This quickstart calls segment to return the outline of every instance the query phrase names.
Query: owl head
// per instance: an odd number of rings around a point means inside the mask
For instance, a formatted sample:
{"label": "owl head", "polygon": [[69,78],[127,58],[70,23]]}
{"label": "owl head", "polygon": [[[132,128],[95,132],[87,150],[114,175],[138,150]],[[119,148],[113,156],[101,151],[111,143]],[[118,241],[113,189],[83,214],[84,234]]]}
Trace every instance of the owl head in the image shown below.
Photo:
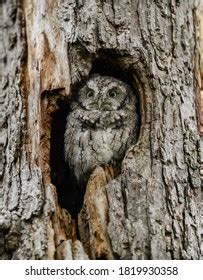
{"label": "owl head", "polygon": [[124,82],[113,77],[107,76],[103,76],[95,74],[89,78],[83,86],[79,89],[77,97],[77,102],[79,106],[86,110],[111,111],[119,110],[123,106],[127,103],[135,102],[135,98],[133,93],[130,87]]}

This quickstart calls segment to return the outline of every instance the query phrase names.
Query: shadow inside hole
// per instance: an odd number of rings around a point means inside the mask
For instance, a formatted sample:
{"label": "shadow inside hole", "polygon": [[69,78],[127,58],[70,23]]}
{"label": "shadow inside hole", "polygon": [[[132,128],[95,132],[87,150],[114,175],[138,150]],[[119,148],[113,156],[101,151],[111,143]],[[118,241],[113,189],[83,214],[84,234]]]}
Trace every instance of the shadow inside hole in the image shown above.
{"label": "shadow inside hole", "polygon": [[122,65],[117,64],[116,59],[117,58],[111,59],[108,57],[110,56],[103,55],[102,57],[95,60],[93,64],[92,68],[90,72],[90,76],[92,74],[100,74],[100,75],[113,77],[119,80],[121,80],[127,84],[133,89],[132,76],[130,71],[122,69]]}
{"label": "shadow inside hole", "polygon": [[66,120],[69,110],[69,105],[64,101],[58,101],[57,105],[58,109],[52,114],[51,133],[51,142],[50,157],[51,177],[51,181],[56,187],[58,198],[59,205],[63,208],[67,209],[72,216],[72,217],[76,217],[81,208],[82,204],[82,197],[76,188],[68,167],[65,162],[64,153],[64,137],[66,124]]}

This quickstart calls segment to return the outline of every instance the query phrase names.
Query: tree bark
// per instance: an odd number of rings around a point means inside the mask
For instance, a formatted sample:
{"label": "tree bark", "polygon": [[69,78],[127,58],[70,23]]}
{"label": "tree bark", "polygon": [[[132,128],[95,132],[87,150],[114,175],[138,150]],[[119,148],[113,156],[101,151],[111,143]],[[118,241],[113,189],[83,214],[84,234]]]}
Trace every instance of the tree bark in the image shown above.
{"label": "tree bark", "polygon": [[200,169],[201,179],[201,253],[203,258],[203,0],[201,0],[200,3],[200,45],[200,65],[201,83],[201,96],[200,115],[200,136],[201,136],[200,140],[201,154],[201,165]]}
{"label": "tree bark", "polygon": [[[197,4],[192,0],[180,1],[170,0],[144,1],[134,0],[100,0],[62,1],[5,0],[1,2],[2,16],[1,24],[3,43],[1,58],[3,81],[3,98],[4,102],[2,143],[4,152],[2,164],[2,183],[0,187],[0,259],[200,259],[200,177],[199,173],[200,153],[197,106],[199,101],[199,56],[197,42],[198,33]],[[83,207],[78,217],[72,218],[68,211],[60,203],[59,190],[53,182],[51,160],[53,116],[59,109],[59,103],[69,103],[79,84],[94,72],[127,76],[139,96],[141,121],[139,141],[127,151],[123,161],[120,174],[114,174],[110,166],[97,168],[91,176],[87,186]]]}

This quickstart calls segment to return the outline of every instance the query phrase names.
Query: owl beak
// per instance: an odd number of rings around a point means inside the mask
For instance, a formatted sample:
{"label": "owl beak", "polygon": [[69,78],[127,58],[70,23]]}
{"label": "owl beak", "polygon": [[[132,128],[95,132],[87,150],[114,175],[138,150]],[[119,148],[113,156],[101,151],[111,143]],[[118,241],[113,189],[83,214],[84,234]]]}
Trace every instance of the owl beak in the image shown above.
{"label": "owl beak", "polygon": [[101,108],[101,106],[103,102],[100,98],[98,101],[98,106],[100,110]]}

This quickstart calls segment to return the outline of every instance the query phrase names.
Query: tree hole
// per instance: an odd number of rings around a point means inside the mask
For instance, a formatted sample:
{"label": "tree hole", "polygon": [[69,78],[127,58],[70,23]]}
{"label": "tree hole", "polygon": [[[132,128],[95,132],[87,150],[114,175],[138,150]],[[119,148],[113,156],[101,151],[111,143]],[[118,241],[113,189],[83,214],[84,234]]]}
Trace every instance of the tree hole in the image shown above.
{"label": "tree hole", "polygon": [[51,182],[56,186],[59,204],[63,208],[67,209],[72,216],[72,217],[76,217],[82,205],[82,201],[80,196],[78,196],[77,190],[74,189],[74,185],[72,181],[70,172],[65,162],[64,153],[64,136],[66,124],[66,119],[69,112],[69,102],[62,100],[57,100],[57,109],[52,113],[51,120],[51,135],[50,156],[51,178]]}
{"label": "tree hole", "polygon": [[[72,100],[67,101],[59,98],[56,102],[57,102],[56,107],[57,109],[52,113],[51,118],[51,134],[50,157],[51,177],[51,181],[56,187],[58,196],[58,200],[61,207],[67,209],[72,216],[76,217],[80,210],[82,206],[84,193],[80,193],[78,189],[75,187],[75,183],[72,175],[65,161],[64,142],[64,137],[66,126],[66,120],[68,115],[70,111],[70,105]],[[129,85],[137,97],[138,101],[138,108],[139,106],[139,98],[133,83],[132,80],[132,74],[127,70],[122,70],[122,64],[118,64],[117,60],[110,58],[111,53],[106,53],[98,57],[93,63],[93,65],[89,75],[94,74],[99,74],[103,76],[109,76],[121,80],[125,83]],[[72,88],[71,88],[73,99],[75,99],[78,91],[81,86],[86,81],[85,79],[76,85],[72,85]]]}

